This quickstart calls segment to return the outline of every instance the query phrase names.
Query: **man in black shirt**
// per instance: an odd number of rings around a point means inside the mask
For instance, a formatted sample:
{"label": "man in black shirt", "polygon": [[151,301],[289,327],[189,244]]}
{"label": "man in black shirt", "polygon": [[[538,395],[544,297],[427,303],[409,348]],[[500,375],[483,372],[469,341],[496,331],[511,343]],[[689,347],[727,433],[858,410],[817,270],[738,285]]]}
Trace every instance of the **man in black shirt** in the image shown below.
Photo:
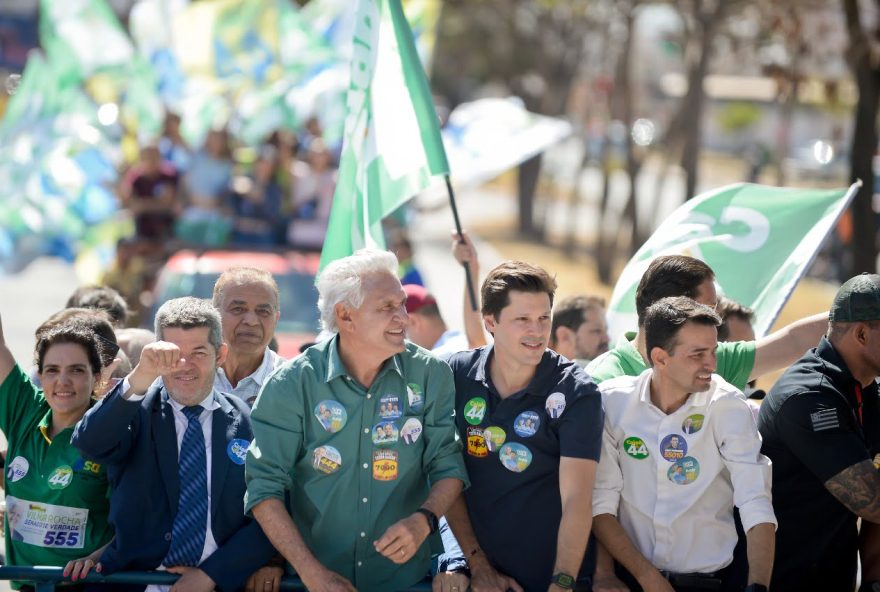
{"label": "man in black shirt", "polygon": [[880,410],[876,378],[880,373],[880,276],[863,274],[847,281],[837,293],[829,317],[828,336],[789,368],[772,389],[762,405],[758,422],[763,441],[762,451],[773,463],[773,503],[778,522],[772,589],[779,592],[799,590],[854,590],[858,542],[857,519],[880,523],[880,476],[873,461],[880,450]]}

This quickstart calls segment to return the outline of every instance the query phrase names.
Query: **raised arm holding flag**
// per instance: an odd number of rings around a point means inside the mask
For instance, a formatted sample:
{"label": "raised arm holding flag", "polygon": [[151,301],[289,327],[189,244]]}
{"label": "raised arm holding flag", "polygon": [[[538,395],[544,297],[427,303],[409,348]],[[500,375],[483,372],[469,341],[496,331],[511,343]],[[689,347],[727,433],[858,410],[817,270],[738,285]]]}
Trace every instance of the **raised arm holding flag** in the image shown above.
{"label": "raised arm holding flag", "polygon": [[[415,195],[432,184],[436,176],[445,175],[458,234],[461,230],[449,176],[450,172],[429,87],[414,44],[413,36],[398,0],[363,0],[359,4],[354,29],[351,74],[347,99],[348,114],[345,122],[344,141],[336,190],[321,259],[321,269],[334,260],[347,256],[362,247],[385,247],[381,220]],[[470,275],[466,273],[467,281],[471,287]]]}

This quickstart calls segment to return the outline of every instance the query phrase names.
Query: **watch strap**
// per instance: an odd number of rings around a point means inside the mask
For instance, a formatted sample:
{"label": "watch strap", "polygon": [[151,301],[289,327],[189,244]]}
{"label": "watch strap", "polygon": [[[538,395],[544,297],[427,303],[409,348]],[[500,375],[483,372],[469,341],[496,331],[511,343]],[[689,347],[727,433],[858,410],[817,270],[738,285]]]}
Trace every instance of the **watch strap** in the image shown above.
{"label": "watch strap", "polygon": [[415,511],[424,515],[428,521],[430,531],[430,535],[438,531],[439,525],[439,519],[434,513],[429,510],[425,508],[419,508]]}

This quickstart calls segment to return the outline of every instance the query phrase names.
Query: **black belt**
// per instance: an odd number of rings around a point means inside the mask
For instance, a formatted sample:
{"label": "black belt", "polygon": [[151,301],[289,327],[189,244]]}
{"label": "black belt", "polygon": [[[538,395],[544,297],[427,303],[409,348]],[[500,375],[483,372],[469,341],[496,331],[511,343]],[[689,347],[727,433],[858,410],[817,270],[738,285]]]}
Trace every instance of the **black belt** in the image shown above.
{"label": "black belt", "polygon": [[677,573],[661,570],[660,574],[674,586],[701,588],[708,590],[720,590],[723,582],[723,573],[719,572],[707,573]]}

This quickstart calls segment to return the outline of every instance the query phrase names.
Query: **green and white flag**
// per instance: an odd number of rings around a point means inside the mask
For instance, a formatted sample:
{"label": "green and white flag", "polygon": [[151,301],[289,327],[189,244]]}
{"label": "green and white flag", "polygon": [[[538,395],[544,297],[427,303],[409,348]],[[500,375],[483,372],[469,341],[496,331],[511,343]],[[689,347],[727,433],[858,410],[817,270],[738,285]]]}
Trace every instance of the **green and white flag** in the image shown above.
{"label": "green and white flag", "polygon": [[437,175],[450,174],[440,135],[438,122],[427,81],[414,45],[413,36],[398,0],[360,0],[356,15],[343,147],[338,180],[321,259],[321,267],[366,246],[384,247],[381,220],[404,202],[431,185]]}
{"label": "green and white flag", "polygon": [[858,183],[847,189],[823,190],[778,188],[751,184],[734,184],[700,195],[679,207],[654,233],[627,264],[616,284],[608,308],[609,330],[612,338],[637,329],[635,291],[641,277],[653,258],[664,255],[688,255],[705,261],[715,272],[717,283],[724,295],[755,310],[754,330],[759,337],[766,334],[828,235],[855,195]]}

